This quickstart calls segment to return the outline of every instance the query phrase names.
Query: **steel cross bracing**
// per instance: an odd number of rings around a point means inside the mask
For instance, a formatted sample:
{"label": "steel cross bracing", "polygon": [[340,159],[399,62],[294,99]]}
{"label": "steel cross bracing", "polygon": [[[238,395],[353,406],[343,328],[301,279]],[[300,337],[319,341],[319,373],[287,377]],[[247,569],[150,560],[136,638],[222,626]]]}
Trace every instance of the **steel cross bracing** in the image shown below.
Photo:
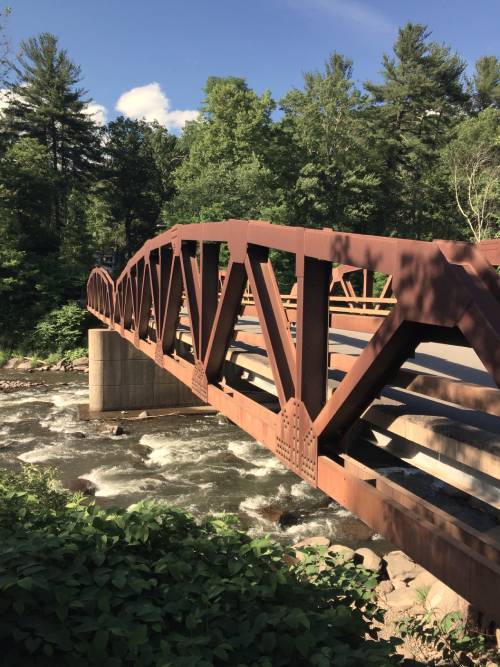
{"label": "steel cross bracing", "polygon": [[[500,263],[500,241],[477,245],[445,241],[424,242],[273,225],[262,221],[228,221],[177,226],[150,240],[131,258],[115,283],[103,268],[93,269],[88,281],[88,310],[188,386],[203,402],[211,404],[280,458],[289,468],[357,514],[362,520],[402,548],[433,573],[488,614],[500,617],[500,543],[383,477],[346,451],[346,435],[422,341],[437,341],[469,346],[475,351],[496,386],[500,388],[500,284],[494,267]],[[225,361],[236,339],[262,347],[271,371],[280,407],[267,405],[225,378]],[[333,328],[374,333],[358,357],[347,359],[329,352],[329,331]],[[271,249],[294,254],[296,283],[289,295],[281,295],[269,256]],[[253,334],[234,330],[240,316],[254,316],[259,325]],[[179,352],[178,333],[182,324],[189,330],[191,344],[188,355]],[[332,392],[328,386],[328,374],[334,367],[346,373]],[[226,270],[218,269],[222,246],[228,259]],[[374,296],[374,277],[378,284],[378,295]]]}

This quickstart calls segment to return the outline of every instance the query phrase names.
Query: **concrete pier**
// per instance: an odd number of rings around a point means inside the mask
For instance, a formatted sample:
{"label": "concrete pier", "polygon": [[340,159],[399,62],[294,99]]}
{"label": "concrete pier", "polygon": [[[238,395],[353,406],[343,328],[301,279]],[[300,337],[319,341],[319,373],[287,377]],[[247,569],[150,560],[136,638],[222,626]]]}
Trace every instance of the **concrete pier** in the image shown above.
{"label": "concrete pier", "polygon": [[88,331],[89,354],[89,411],[94,412],[193,406],[202,405],[190,389],[171,374],[157,366],[152,360],[121,337],[116,331],[104,329],[92,329]]}

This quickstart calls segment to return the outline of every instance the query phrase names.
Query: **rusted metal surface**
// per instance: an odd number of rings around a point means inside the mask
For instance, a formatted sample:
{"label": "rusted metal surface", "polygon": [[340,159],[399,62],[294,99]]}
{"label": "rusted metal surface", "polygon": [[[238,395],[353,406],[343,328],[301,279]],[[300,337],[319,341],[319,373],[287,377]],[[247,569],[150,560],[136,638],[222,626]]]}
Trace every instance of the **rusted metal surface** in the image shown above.
{"label": "rusted metal surface", "polygon": [[[346,434],[388,383],[398,377],[401,366],[422,341],[458,341],[474,350],[496,385],[500,387],[500,286],[494,266],[500,258],[500,240],[474,245],[444,241],[422,242],[271,225],[263,221],[231,221],[178,226],[150,240],[131,258],[115,283],[102,268],[92,270],[88,282],[88,310],[191,388],[203,401],[212,405],[271,450],[295,472],[357,513],[365,522],[394,541],[467,598],[480,597],[488,576],[500,587],[498,550],[477,548],[477,534],[471,541],[462,540],[461,533],[443,534],[429,518],[411,510],[405,490],[387,492],[387,484],[359,480],[342,458]],[[233,342],[246,339],[249,344],[260,344],[268,359],[279,404],[278,411],[262,405],[224,378],[224,363]],[[374,333],[365,348],[355,358],[329,353],[329,331],[332,327]],[[280,294],[269,254],[271,248],[295,254],[296,283],[289,295]],[[398,379],[443,396],[464,397],[482,404],[478,391],[424,378],[402,377]],[[176,350],[176,338],[183,307],[182,322],[188,327],[192,344],[188,356]],[[234,331],[239,317],[252,315],[258,319],[258,332]],[[331,396],[327,388],[329,367],[344,373]],[[221,244],[227,244],[229,262],[223,273],[218,267]],[[495,603],[486,596],[487,613],[496,613]],[[466,583],[459,579],[463,566],[471,570]]]}

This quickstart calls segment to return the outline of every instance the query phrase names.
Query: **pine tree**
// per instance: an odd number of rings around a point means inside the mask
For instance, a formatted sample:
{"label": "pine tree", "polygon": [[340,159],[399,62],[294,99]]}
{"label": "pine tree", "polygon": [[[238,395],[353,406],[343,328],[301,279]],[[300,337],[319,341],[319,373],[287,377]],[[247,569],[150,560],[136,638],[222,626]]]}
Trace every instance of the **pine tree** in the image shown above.
{"label": "pine tree", "polygon": [[70,60],[65,50],[59,49],[56,36],[46,33],[22,43],[19,58],[13,69],[16,76],[15,82],[10,85],[10,100],[5,112],[4,124],[8,139],[23,136],[35,139],[49,150],[52,170],[56,185],[52,203],[52,212],[55,229],[60,232],[67,216],[68,197],[73,186],[81,183],[94,172],[99,156],[99,132],[95,124],[85,111],[88,101],[85,97],[85,91],[78,86],[81,79],[81,69]]}
{"label": "pine tree", "polygon": [[489,107],[500,108],[500,61],[495,55],[485,56],[478,59],[475,64],[475,70],[473,78],[473,93],[474,107],[479,112]]}
{"label": "pine tree", "polygon": [[304,226],[333,227],[342,230],[367,232],[371,215],[373,193],[378,184],[370,170],[368,148],[363,130],[363,114],[366,104],[365,97],[355,88],[352,78],[352,63],[337,53],[333,53],[325,65],[325,72],[309,72],[304,75],[304,89],[290,91],[281,102],[285,114],[281,125],[284,133],[295,148],[294,160],[288,165],[289,172],[294,175],[294,182],[286,197],[288,220]]}
{"label": "pine tree", "polygon": [[409,23],[400,29],[394,48],[394,57],[383,55],[383,84],[365,83],[373,98],[372,119],[374,137],[382,153],[381,196],[379,218],[379,231],[383,233],[424,237],[442,233],[453,199],[446,179],[441,179],[436,169],[439,163],[440,149],[447,143],[451,128],[465,113],[468,96],[464,89],[463,74],[466,64],[447,47],[429,40],[430,34],[425,25]]}

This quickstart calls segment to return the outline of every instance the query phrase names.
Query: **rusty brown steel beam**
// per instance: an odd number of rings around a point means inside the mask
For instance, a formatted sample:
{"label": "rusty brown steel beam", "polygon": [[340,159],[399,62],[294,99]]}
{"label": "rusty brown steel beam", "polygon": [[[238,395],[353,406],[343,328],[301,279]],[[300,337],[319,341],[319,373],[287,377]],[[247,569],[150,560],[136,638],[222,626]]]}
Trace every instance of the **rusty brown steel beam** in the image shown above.
{"label": "rusty brown steel beam", "polygon": [[330,263],[308,258],[300,258],[297,270],[297,298],[298,304],[296,326],[296,347],[297,351],[296,374],[296,387],[295,398],[303,402],[310,418],[315,419],[321,410],[326,400],[327,379],[328,373],[328,332],[329,328],[328,305],[329,286],[331,270]]}
{"label": "rusty brown steel beam", "polygon": [[[500,613],[498,593],[500,589],[500,558],[494,542],[461,524],[462,534],[452,535],[450,529],[444,530],[443,512],[430,511],[441,516],[441,523],[436,525],[426,517],[417,513],[411,503],[417,499],[415,495],[399,489],[397,494],[386,492],[387,482],[379,483],[379,476],[374,472],[369,480],[358,477],[352,473],[352,466],[348,469],[324,455],[318,458],[318,487],[360,518],[375,531],[383,535],[466,599],[476,604],[480,610],[494,618],[500,620]],[[487,542],[483,549],[488,550],[488,558],[464,542],[464,532],[481,542]],[[447,517],[446,525],[453,525],[452,517]],[[399,502],[406,495],[405,504]]]}
{"label": "rusty brown steel beam", "polygon": [[230,262],[226,277],[223,284],[221,295],[215,315],[211,334],[208,341],[204,364],[207,377],[210,382],[218,382],[221,375],[222,367],[234,332],[234,328],[247,279],[244,264],[237,262]]}
{"label": "rusty brown steel beam", "polygon": [[245,266],[250,286],[255,300],[255,304],[261,325],[279,399],[282,406],[295,394],[295,350],[288,327],[276,280],[268,256],[268,249],[252,247],[248,250]]}
{"label": "rusty brown steel beam", "polygon": [[196,254],[197,250],[196,244],[192,242],[185,242],[181,244],[180,256],[184,291],[187,305],[193,342],[194,354],[196,359],[200,358],[200,292],[200,280],[199,271]]}
{"label": "rusty brown steel beam", "polygon": [[219,261],[220,244],[214,244],[203,242],[200,248],[200,311],[199,344],[200,358],[204,360],[213,325],[218,303]]}

